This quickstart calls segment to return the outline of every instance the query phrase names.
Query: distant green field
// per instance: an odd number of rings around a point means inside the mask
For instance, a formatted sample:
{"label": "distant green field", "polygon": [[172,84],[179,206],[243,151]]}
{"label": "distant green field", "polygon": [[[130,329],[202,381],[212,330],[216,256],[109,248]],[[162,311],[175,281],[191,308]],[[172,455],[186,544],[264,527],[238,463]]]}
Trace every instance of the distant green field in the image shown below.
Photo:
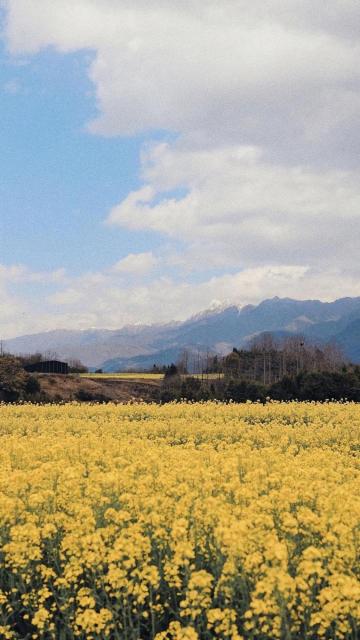
{"label": "distant green field", "polygon": [[[83,373],[79,376],[86,378],[109,379],[130,380],[134,379],[151,380],[159,380],[163,379],[164,375],[163,373],[141,372],[123,372],[119,373]],[[221,378],[224,374],[213,373],[207,374],[189,374],[193,377],[201,379],[214,380]]]}
{"label": "distant green field", "polygon": [[163,378],[165,374],[159,373],[135,372],[123,372],[119,373],[83,373],[79,376],[86,378],[109,379],[121,379],[128,380],[135,379],[154,380],[158,380]]}
{"label": "distant green field", "polygon": [[216,380],[222,378],[224,374],[222,373],[207,373],[209,374],[203,373],[204,374],[198,373],[200,374],[190,374],[186,377],[192,377],[207,380]]}

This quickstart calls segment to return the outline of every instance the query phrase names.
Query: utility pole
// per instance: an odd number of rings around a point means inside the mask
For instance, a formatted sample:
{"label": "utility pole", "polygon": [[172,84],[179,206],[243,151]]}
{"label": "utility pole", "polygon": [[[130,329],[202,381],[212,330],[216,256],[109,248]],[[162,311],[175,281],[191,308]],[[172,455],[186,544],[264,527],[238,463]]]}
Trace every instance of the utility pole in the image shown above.
{"label": "utility pole", "polygon": [[268,381],[270,385],[271,384],[272,378],[272,368],[271,370],[272,364],[271,356],[271,352],[270,350],[269,355],[268,369],[269,371],[269,377]]}
{"label": "utility pole", "polygon": [[304,367],[304,343],[302,340],[300,343],[300,371],[302,371]]}
{"label": "utility pole", "polygon": [[264,387],[266,384],[266,356],[265,347],[263,350],[263,381]]}

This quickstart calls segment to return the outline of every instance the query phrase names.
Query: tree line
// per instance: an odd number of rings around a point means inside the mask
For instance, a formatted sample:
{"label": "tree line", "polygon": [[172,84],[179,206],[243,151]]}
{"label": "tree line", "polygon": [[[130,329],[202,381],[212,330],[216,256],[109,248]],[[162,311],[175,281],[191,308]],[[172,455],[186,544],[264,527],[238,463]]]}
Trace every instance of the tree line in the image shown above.
{"label": "tree line", "polygon": [[[235,347],[226,356],[222,357],[209,351],[204,353],[184,351],[176,364],[158,367],[165,374],[159,390],[159,401],[164,402],[183,399],[194,400],[204,400],[213,399],[238,402],[255,401],[264,402],[268,399],[281,400],[312,400],[316,401],[337,400],[350,400],[360,402],[360,367],[347,362],[336,345],[328,344],[321,347],[310,343],[300,336],[275,340],[271,334],[264,334],[252,340],[247,349],[239,349]],[[24,370],[25,365],[56,357],[54,353],[38,354],[16,357],[3,353],[0,357],[0,401],[15,402],[20,400],[47,401],[41,390],[37,376],[31,375]],[[70,362],[72,372],[81,372],[87,369],[78,361]]]}
{"label": "tree line", "polygon": [[293,377],[285,376],[280,380],[269,385],[238,378],[228,378],[224,377],[216,380],[207,380],[191,376],[184,377],[177,374],[171,377],[164,378],[161,386],[160,401],[165,402],[184,399],[196,401],[216,399],[222,401],[232,401],[237,402],[256,401],[265,402],[270,399],[285,401],[297,400],[302,401],[351,401],[360,402],[360,367],[356,366],[350,368],[344,367],[343,371],[302,372]]}
{"label": "tree line", "polygon": [[337,345],[333,343],[326,344],[321,347],[308,341],[302,336],[293,336],[277,339],[270,333],[264,333],[259,336],[254,337],[247,348],[233,348],[232,352],[222,357],[209,351],[189,350],[184,350],[176,364],[178,371],[183,374],[198,374],[204,379],[211,374],[219,374],[219,377],[238,378],[260,382],[264,385],[269,385],[287,376],[293,377],[302,372],[338,371],[346,364],[346,360]]}
{"label": "tree line", "polygon": [[247,349],[233,348],[232,352],[221,358],[216,355],[203,354],[196,375],[191,375],[186,368],[186,362],[190,362],[191,356],[182,354],[178,363],[170,368],[164,378],[161,390],[161,400],[165,402],[182,399],[197,400],[217,399],[223,401],[247,402],[247,400],[263,402],[267,399],[324,401],[329,400],[346,400],[360,401],[360,367],[348,363],[337,346],[330,343],[321,347],[308,342],[301,336],[276,339],[270,334],[263,334],[252,340]]}

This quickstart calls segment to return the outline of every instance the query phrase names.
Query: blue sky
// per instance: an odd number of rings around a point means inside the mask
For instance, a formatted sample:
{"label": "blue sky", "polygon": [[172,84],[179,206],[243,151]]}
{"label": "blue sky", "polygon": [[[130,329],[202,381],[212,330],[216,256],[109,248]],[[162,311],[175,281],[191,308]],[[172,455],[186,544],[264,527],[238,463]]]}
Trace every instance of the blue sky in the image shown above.
{"label": "blue sky", "polygon": [[92,55],[88,52],[64,56],[48,50],[24,61],[10,58],[2,46],[0,83],[2,87],[1,102],[2,173],[1,178],[1,261],[27,264],[31,269],[56,269],[64,267],[74,274],[79,274],[84,270],[105,267],[131,252],[141,252],[150,245],[155,247],[159,240],[150,232],[130,233],[123,229],[113,229],[104,224],[105,215],[111,207],[139,186],[139,152],[144,139],[140,136],[129,138],[106,138],[90,134],[86,129],[86,122],[95,114],[94,91],[85,73]]}
{"label": "blue sky", "polygon": [[274,295],[328,300],[345,295],[359,295],[358,240],[360,229],[359,147],[360,103],[359,41],[360,3],[334,0],[315,9],[312,1],[271,0],[265,7],[261,1],[210,0],[166,3],[122,0],[41,0],[1,0],[3,29],[0,50],[0,333],[3,337],[56,328],[119,327],[126,323],[159,322],[183,319],[210,306],[226,303],[249,304]]}

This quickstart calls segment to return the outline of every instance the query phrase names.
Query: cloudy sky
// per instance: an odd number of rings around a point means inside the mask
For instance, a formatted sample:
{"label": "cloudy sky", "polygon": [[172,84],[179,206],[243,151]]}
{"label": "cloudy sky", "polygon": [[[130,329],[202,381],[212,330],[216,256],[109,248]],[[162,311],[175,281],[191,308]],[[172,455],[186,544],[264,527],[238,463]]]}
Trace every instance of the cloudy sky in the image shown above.
{"label": "cloudy sky", "polygon": [[129,0],[0,0],[2,28],[0,55],[0,131],[1,153],[0,192],[0,338],[54,328],[120,327],[126,323],[179,320],[221,301],[245,304],[276,295],[327,300],[360,293],[359,239],[360,235],[360,2],[351,0]]}

